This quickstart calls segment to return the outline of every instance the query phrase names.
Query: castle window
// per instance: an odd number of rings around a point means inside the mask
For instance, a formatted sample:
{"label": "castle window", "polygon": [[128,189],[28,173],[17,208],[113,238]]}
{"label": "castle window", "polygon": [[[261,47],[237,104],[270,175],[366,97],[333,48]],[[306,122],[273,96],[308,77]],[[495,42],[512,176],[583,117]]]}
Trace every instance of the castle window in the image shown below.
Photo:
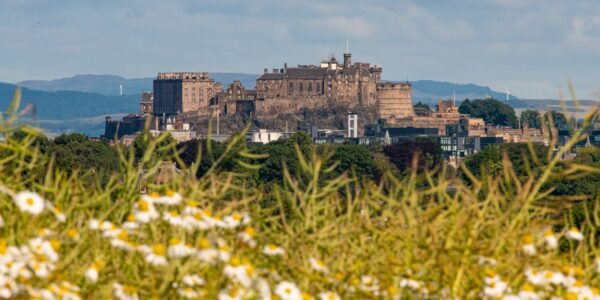
{"label": "castle window", "polygon": [[302,92],[303,92],[303,83],[299,83],[299,91]]}
{"label": "castle window", "polygon": [[321,94],[321,84],[319,83],[316,84],[316,89],[319,94]]}
{"label": "castle window", "polygon": [[308,83],[308,90],[309,92],[312,91],[312,83]]}

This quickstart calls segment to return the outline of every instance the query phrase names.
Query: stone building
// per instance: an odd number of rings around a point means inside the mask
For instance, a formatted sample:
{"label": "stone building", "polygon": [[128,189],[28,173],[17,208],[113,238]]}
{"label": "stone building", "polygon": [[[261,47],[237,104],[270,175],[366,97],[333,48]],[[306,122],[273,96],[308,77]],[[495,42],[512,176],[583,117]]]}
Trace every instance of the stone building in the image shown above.
{"label": "stone building", "polygon": [[286,63],[282,69],[273,69],[272,73],[265,69],[263,74],[256,81],[256,100],[255,104],[256,116],[260,118],[268,118],[281,113],[292,113],[297,112],[304,108],[316,108],[325,106],[331,103],[346,103],[351,108],[358,105],[370,106],[376,104],[377,98],[377,85],[380,80],[382,71],[381,67],[373,66],[367,63],[352,63],[350,53],[345,53],[344,62],[340,65],[334,56],[318,65],[300,65],[296,67],[288,67]]}
{"label": "stone building", "polygon": [[141,95],[140,108],[140,113],[144,114],[145,113],[152,114],[153,110],[153,93],[151,92],[142,91]]}
{"label": "stone building", "polygon": [[170,72],[166,73],[159,73],[153,84],[153,115],[171,115],[196,111],[206,108],[210,105],[210,101],[216,94],[220,93],[222,89],[220,84],[215,82],[206,72]]}
{"label": "stone building", "polygon": [[223,107],[222,112],[226,115],[242,114],[247,115],[253,114],[255,110],[254,102],[256,97],[256,90],[250,90],[245,88],[239,80],[235,80],[228,86],[227,90],[217,95],[215,104],[218,104]]}
{"label": "stone building", "polygon": [[415,112],[413,111],[412,98],[412,88],[410,83],[400,83],[387,82],[378,84],[377,89],[377,105],[380,119],[403,118],[415,116]]}
{"label": "stone building", "polygon": [[442,136],[446,135],[447,125],[452,125],[459,124],[460,120],[466,119],[469,127],[469,132],[471,132],[475,135],[483,135],[485,124],[482,118],[470,118],[470,116],[465,114],[460,114],[457,107],[452,100],[443,100],[439,99],[436,107],[436,111],[431,113],[431,115],[414,115],[397,117],[393,115],[387,118],[387,122],[390,126],[399,127],[433,128],[438,128],[438,134]]}

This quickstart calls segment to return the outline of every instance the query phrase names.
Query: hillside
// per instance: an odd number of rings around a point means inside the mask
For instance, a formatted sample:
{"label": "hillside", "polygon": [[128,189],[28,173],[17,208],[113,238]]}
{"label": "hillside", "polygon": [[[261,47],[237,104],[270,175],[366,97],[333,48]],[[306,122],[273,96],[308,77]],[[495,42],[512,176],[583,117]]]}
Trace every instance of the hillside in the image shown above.
{"label": "hillside", "polygon": [[[139,95],[112,96],[86,92],[70,91],[49,92],[33,90],[26,88],[22,88],[22,96],[21,109],[30,104],[35,108],[35,117],[31,114],[25,117],[30,118],[45,129],[51,131],[76,131],[85,133],[91,135],[97,135],[103,131],[103,120],[102,116],[109,115],[126,113],[138,111]],[[15,92],[16,86],[12,84],[0,83],[0,111],[6,110]]]}
{"label": "hillside", "polygon": [[[138,95],[142,90],[147,91],[152,91],[153,78],[149,77],[145,78],[127,79],[120,76],[112,75],[99,75],[88,74],[84,75],[76,75],[72,77],[49,80],[29,80],[18,83],[21,86],[36,90],[45,91],[78,91],[102,94],[107,95],[120,95],[120,85],[123,85],[123,93],[126,95]],[[255,86],[255,79],[259,76],[255,74],[229,73],[210,73],[210,76],[225,86],[236,80],[240,80],[244,86],[252,88]]]}

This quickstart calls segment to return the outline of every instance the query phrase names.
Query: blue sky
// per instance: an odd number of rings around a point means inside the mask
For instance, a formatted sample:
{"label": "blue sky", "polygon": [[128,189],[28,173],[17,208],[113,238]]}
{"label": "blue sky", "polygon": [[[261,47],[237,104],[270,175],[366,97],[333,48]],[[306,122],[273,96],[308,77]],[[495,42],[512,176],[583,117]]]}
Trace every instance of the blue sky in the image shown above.
{"label": "blue sky", "polygon": [[289,64],[316,64],[333,51],[340,56],[345,49],[347,36],[354,59],[382,65],[384,79],[397,80],[431,79],[453,82],[487,85],[497,90],[509,89],[517,96],[531,98],[558,98],[560,90],[565,91],[569,79],[573,82],[580,98],[600,98],[600,0],[460,0],[380,1],[220,0],[176,0],[92,1],[70,0],[0,0],[0,81],[16,82],[28,79],[51,79],[79,74],[115,74],[130,78],[154,76],[159,71],[187,70],[196,71],[259,73],[265,68],[281,67],[285,61]]}

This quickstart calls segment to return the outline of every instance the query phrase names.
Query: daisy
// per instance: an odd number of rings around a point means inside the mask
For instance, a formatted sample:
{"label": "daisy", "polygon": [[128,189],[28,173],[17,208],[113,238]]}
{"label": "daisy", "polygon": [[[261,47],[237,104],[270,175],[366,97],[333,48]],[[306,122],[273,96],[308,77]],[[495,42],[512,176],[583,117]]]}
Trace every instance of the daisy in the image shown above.
{"label": "daisy", "polygon": [[411,288],[409,289],[417,290],[421,287],[421,283],[418,281],[412,279],[408,279],[404,278],[406,279],[401,279],[399,283],[399,286],[403,288],[406,287]]}
{"label": "daisy", "polygon": [[275,289],[275,293],[280,299],[285,300],[302,300],[302,296],[300,291],[295,284],[292,283],[287,281],[282,281],[277,285]]}
{"label": "daisy", "polygon": [[317,259],[313,257],[309,259],[310,264],[312,269],[323,273],[327,273],[328,271],[328,269],[322,260]]}
{"label": "daisy", "polygon": [[183,200],[182,196],[178,193],[171,190],[167,190],[166,195],[158,198],[154,201],[158,204],[169,205],[178,205]]}
{"label": "daisy", "polygon": [[192,289],[194,288],[188,287],[184,287],[186,288],[182,288],[178,289],[178,294],[184,298],[191,299],[197,299],[199,298],[204,294],[199,291]]}
{"label": "daisy", "polygon": [[122,224],[121,226],[126,230],[134,230],[138,229],[140,225],[136,221],[135,215],[133,214],[129,214],[127,218],[127,221]]}
{"label": "daisy", "polygon": [[165,246],[161,244],[157,244],[152,247],[150,254],[149,252],[145,257],[145,260],[150,264],[154,266],[163,266],[167,264],[167,260],[165,256],[166,250],[165,251]]}
{"label": "daisy", "polygon": [[66,232],[67,237],[74,241],[78,241],[80,238],[80,236],[77,230],[72,228],[70,230],[69,228]]}
{"label": "daisy", "polygon": [[[243,292],[240,288],[234,287],[230,287],[228,288],[220,291],[218,295],[218,300],[241,300],[244,295],[244,290]],[[284,300],[286,299],[281,299]]]}
{"label": "daisy", "polygon": [[253,237],[255,235],[255,231],[254,228],[250,227],[246,227],[243,232],[238,233],[238,238],[245,244],[250,248],[254,248],[257,244]]}
{"label": "daisy", "polygon": [[264,246],[263,251],[264,254],[270,256],[284,255],[285,251],[284,249],[273,244],[269,244],[269,245]]}
{"label": "daisy", "polygon": [[570,239],[580,241],[583,239],[583,234],[575,227],[573,227],[569,229],[565,235],[568,239]]}
{"label": "daisy", "polygon": [[220,250],[209,248],[211,249],[203,249],[199,250],[196,254],[196,258],[200,260],[201,261],[212,264],[218,262],[220,254]]}
{"label": "daisy", "polygon": [[66,220],[66,216],[62,211],[62,210],[56,207],[54,207],[49,203],[47,203],[47,205],[50,209],[54,215],[57,220],[62,223],[64,223]]}
{"label": "daisy", "polygon": [[184,220],[179,214],[176,210],[171,210],[171,211],[163,213],[163,219],[171,225],[176,226],[183,226],[185,222]]}
{"label": "daisy", "polygon": [[239,260],[235,258],[230,260],[230,264],[226,265],[223,270],[223,273],[232,281],[239,284],[247,289],[251,285],[254,273],[254,270],[252,266],[248,264],[239,264]]}
{"label": "daisy", "polygon": [[136,220],[141,223],[147,223],[158,218],[160,214],[156,210],[153,204],[147,200],[141,199],[134,205],[133,210],[134,215]]}
{"label": "daisy", "polygon": [[0,214],[0,228],[4,227],[5,223],[3,218]]}
{"label": "daisy", "polygon": [[530,256],[532,256],[536,254],[536,248],[534,244],[534,240],[532,235],[527,235],[523,237],[523,243],[524,243],[522,247],[524,253]]}
{"label": "daisy", "polygon": [[93,264],[85,271],[84,275],[87,280],[92,283],[96,283],[98,279],[99,273],[98,275],[98,270]]}
{"label": "daisy", "polygon": [[521,290],[518,294],[519,299],[531,300],[535,300],[540,299],[540,296],[536,293],[535,292],[533,286],[529,285],[530,284],[525,284],[521,289]]}
{"label": "daisy", "polygon": [[544,232],[544,240],[546,244],[549,249],[556,249],[558,246],[558,240],[551,229],[549,229]]}
{"label": "daisy", "polygon": [[173,238],[169,241],[168,252],[168,256],[171,257],[177,258],[178,257],[184,257],[189,256],[195,254],[196,250],[194,248],[189,245],[187,245],[175,238]]}
{"label": "daisy", "polygon": [[113,285],[113,293],[116,298],[122,300],[138,300],[139,298],[137,294],[137,290],[135,287],[128,285],[122,285],[118,283],[115,282]]}
{"label": "daisy", "polygon": [[195,274],[191,274],[193,275],[185,275],[182,279],[182,281],[185,285],[190,286],[195,286],[204,285],[205,282],[203,278]]}
{"label": "daisy", "polygon": [[125,250],[130,251],[136,250],[136,246],[132,243],[129,241],[128,234],[126,231],[121,231],[121,233],[115,238],[111,239],[111,244],[113,247]]}
{"label": "daisy", "polygon": [[149,194],[143,195],[142,194],[141,199],[148,202],[149,203],[155,203],[160,200],[160,195],[156,192],[152,192]]}
{"label": "daisy", "polygon": [[504,292],[507,288],[507,284],[503,281],[497,276],[496,276],[492,278],[488,277],[485,278],[486,284],[486,285],[483,292],[485,296],[493,298],[498,298],[504,294]]}
{"label": "daisy", "polygon": [[224,223],[225,223],[228,228],[235,228],[241,225],[245,225],[249,223],[250,222],[250,218],[247,213],[241,214],[237,212],[234,212],[234,213],[230,215],[223,218]]}
{"label": "daisy", "polygon": [[370,292],[376,295],[379,293],[379,288],[380,290],[378,279],[372,277],[370,276],[364,275],[362,276],[361,277],[360,284],[359,286],[362,290]]}
{"label": "daisy", "polygon": [[341,300],[341,297],[337,294],[334,292],[329,291],[321,293],[318,295],[320,300]]}
{"label": "daisy", "polygon": [[41,196],[34,192],[24,191],[25,192],[20,192],[15,195],[13,199],[15,203],[21,211],[36,215],[40,214],[44,210],[45,206],[45,201]]}

